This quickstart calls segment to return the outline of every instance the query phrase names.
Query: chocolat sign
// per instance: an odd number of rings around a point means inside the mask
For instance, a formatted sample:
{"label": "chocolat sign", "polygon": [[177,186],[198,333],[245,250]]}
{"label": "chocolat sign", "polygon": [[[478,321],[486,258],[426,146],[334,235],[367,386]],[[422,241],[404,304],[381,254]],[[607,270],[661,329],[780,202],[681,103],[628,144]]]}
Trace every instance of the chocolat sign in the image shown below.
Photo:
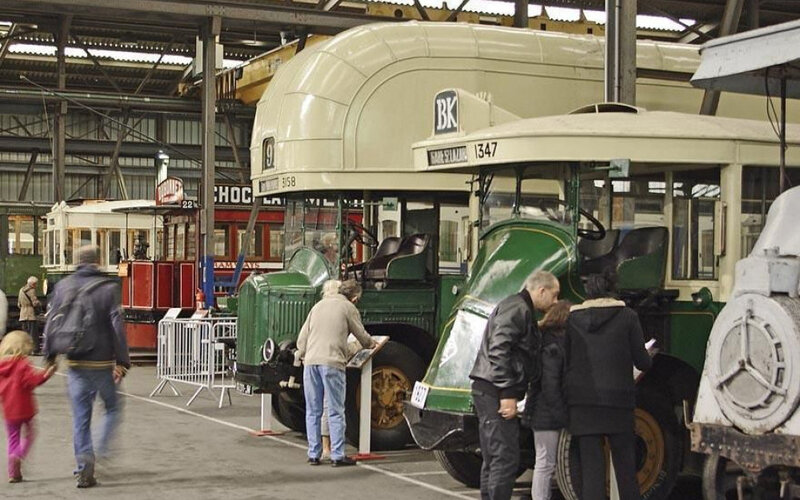
{"label": "chocolat sign", "polygon": [[215,205],[252,205],[253,200],[252,195],[252,186],[248,185],[216,185],[214,188],[214,197]]}

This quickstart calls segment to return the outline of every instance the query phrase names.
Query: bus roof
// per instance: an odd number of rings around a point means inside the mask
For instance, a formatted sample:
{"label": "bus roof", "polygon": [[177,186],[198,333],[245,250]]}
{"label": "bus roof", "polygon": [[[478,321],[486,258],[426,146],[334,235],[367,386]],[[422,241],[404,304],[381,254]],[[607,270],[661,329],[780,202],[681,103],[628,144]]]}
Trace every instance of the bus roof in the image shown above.
{"label": "bus roof", "polygon": [[[631,112],[583,113],[525,119],[477,131],[464,136],[422,141],[412,146],[417,171],[452,171],[466,173],[482,166],[526,162],[549,162],[610,161],[616,159],[628,159],[632,162],[645,163],[749,164],[779,165],[779,139],[769,122],[630,108]],[[800,125],[786,125],[790,148],[787,152],[787,165],[800,166]]]}
{"label": "bus roof", "polygon": [[[385,189],[388,183],[396,190],[420,189],[420,181],[414,171],[410,145],[428,136],[433,129],[432,96],[443,88],[459,88],[474,94],[489,93],[494,104],[523,118],[567,112],[577,104],[598,100],[602,94],[604,40],[599,37],[466,24],[407,22],[367,25],[348,30],[327,41],[308,47],[283,65],[258,103],[251,143],[251,173],[256,197],[297,191]],[[647,80],[651,75],[684,75],[686,81],[699,64],[698,47],[647,41],[638,41],[637,64],[644,77],[640,79],[642,101],[656,108],[697,110],[703,94],[685,83]],[[425,187],[431,190],[467,190],[463,176],[426,176]],[[691,98],[677,95],[664,88],[690,92]],[[565,81],[576,87],[564,90]]]}

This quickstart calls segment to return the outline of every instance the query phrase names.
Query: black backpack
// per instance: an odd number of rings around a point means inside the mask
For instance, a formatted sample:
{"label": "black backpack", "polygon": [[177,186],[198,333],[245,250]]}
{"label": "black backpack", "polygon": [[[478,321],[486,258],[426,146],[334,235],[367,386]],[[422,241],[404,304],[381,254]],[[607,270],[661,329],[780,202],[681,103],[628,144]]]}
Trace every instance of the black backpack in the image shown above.
{"label": "black backpack", "polygon": [[109,278],[97,278],[74,291],[76,287],[68,290],[62,302],[57,309],[51,312],[52,316],[49,320],[47,345],[49,353],[53,355],[62,354],[71,357],[86,354],[93,350],[96,342],[96,328],[97,318],[88,296],[93,290],[104,284],[115,283]]}

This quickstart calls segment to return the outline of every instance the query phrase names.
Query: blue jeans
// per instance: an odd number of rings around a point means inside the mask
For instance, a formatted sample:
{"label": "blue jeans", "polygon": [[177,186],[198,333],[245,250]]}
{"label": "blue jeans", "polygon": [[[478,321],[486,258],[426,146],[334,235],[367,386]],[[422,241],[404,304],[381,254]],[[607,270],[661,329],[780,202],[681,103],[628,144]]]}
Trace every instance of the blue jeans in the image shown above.
{"label": "blue jeans", "polygon": [[105,410],[105,415],[99,436],[97,454],[102,457],[108,455],[110,442],[121,417],[121,406],[113,378],[113,371],[109,369],[95,370],[69,368],[68,373],[68,392],[72,408],[73,424],[73,440],[74,450],[78,474],[88,467],[90,472],[94,469],[95,455],[92,438],[91,427],[92,410],[95,398],[98,394],[103,402]]}
{"label": "blue jeans", "polygon": [[321,436],[321,419],[323,411],[323,400],[327,400],[331,445],[331,460],[342,460],[345,456],[345,416],[344,412],[346,380],[345,371],[340,369],[324,365],[305,365],[304,370],[304,387],[306,410],[306,427],[308,443],[308,458],[320,458],[322,453]]}

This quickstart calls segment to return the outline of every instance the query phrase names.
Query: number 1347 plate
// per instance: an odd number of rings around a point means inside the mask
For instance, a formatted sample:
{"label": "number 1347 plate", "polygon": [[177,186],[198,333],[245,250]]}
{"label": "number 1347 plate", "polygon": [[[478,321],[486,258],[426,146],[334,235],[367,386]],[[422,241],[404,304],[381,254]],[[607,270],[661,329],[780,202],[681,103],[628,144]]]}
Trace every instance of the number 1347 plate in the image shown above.
{"label": "number 1347 plate", "polygon": [[415,382],[413,392],[410,400],[410,404],[415,407],[422,409],[424,409],[426,400],[429,392],[430,387],[428,385],[421,382]]}

